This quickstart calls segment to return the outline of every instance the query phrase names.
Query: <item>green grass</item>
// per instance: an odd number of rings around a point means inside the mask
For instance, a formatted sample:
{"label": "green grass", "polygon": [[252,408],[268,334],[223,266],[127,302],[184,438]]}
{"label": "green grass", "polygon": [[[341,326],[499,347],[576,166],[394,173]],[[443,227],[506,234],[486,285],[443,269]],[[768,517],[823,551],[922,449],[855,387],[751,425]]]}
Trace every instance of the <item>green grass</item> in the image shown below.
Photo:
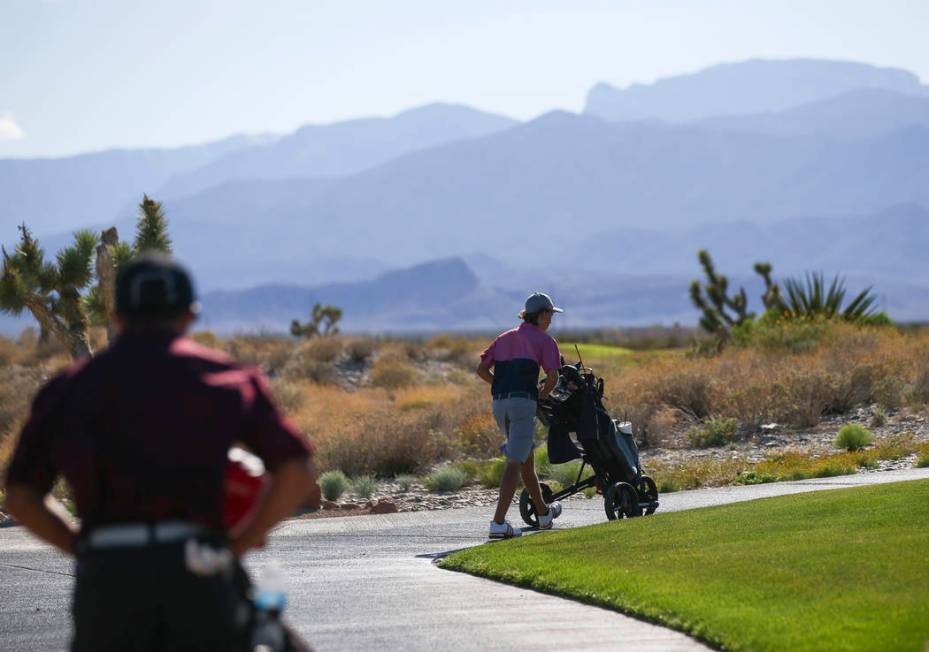
{"label": "green grass", "polygon": [[685,631],[715,646],[736,650],[923,650],[929,634],[929,569],[925,548],[929,537],[929,480],[859,488],[818,492],[612,522],[481,546],[453,554],[440,564],[445,568],[469,572],[619,610]]}
{"label": "green grass", "polygon": [[577,360],[577,352],[575,349],[575,345],[579,348],[581,356],[585,361],[596,359],[606,359],[626,356],[634,352],[630,349],[613,345],[580,343],[568,342],[561,342],[558,347],[567,362],[574,364]]}

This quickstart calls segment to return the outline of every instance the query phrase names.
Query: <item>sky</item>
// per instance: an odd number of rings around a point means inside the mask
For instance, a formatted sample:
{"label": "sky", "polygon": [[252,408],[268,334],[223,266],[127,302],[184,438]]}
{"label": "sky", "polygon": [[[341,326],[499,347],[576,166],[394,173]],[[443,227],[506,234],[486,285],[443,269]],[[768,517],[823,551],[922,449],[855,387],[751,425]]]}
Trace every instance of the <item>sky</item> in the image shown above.
{"label": "sky", "polygon": [[850,60],[907,69],[929,83],[929,3],[922,0],[729,0],[500,1],[403,0],[0,0],[0,158],[61,156],[116,147],[167,147],[215,140],[238,133],[287,133],[306,123],[328,123],[355,117],[384,115],[436,101],[460,103],[526,120],[554,109],[581,111],[588,88],[601,80],[619,87],[701,69],[716,63],[748,59],[805,57]]}

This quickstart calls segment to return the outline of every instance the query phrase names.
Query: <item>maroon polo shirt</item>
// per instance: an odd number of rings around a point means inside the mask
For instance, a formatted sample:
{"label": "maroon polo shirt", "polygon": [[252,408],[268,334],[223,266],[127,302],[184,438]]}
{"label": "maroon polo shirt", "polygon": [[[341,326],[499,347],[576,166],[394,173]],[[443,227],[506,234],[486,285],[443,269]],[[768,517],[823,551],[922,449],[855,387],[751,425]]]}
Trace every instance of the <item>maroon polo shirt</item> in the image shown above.
{"label": "maroon polo shirt", "polygon": [[84,528],[114,523],[182,519],[222,531],[223,483],[228,451],[233,442],[242,442],[272,470],[284,460],[309,457],[313,450],[274,406],[265,380],[258,370],[239,366],[226,356],[173,333],[128,333],[119,336],[114,345],[94,358],[79,361],[45,385],[37,395],[7,471],[6,484],[26,484],[44,495],[61,475],[69,482]]}

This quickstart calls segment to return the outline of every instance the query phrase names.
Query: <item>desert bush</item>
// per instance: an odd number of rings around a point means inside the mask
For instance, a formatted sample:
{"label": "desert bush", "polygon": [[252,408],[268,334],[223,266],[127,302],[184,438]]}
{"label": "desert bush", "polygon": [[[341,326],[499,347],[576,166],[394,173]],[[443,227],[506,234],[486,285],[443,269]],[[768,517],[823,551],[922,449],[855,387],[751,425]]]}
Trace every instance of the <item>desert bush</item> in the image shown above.
{"label": "desert bush", "polygon": [[45,375],[41,369],[23,367],[18,365],[0,366],[0,433],[10,429],[14,423],[25,420],[34,395],[45,380]]}
{"label": "desert bush", "polygon": [[378,481],[373,475],[362,475],[355,478],[351,481],[351,487],[353,492],[359,497],[365,499],[369,499],[376,492],[378,485]]}
{"label": "desert bush", "polygon": [[[565,487],[573,485],[578,480],[578,476],[581,466],[581,462],[577,461],[573,461],[568,463],[551,465],[549,477],[560,484]],[[588,475],[592,474],[592,470],[589,470]],[[582,476],[581,480],[586,479]]]}
{"label": "desert bush", "polygon": [[417,481],[417,476],[410,474],[399,474],[394,479],[398,486],[401,492],[409,492]]}
{"label": "desert bush", "polygon": [[273,376],[279,373],[288,361],[293,347],[291,343],[284,339],[268,336],[251,336],[239,335],[224,341],[223,348],[232,358],[243,365],[259,367],[266,373]]}
{"label": "desert bush", "polygon": [[733,329],[733,340],[735,344],[745,347],[757,347],[776,350],[784,350],[796,353],[813,350],[821,341],[830,335],[835,327],[836,321],[819,317],[805,317],[789,318],[773,311],[767,311],[758,319],[748,321]]}
{"label": "desert bush", "polygon": [[373,355],[376,350],[376,344],[374,340],[367,338],[353,338],[345,342],[344,349],[348,357],[352,362],[360,364],[366,362]]}
{"label": "desert bush", "polygon": [[0,335],[0,367],[4,367],[12,364],[20,359],[22,353],[20,347],[14,342],[8,338]]}
{"label": "desert bush", "polygon": [[486,411],[476,412],[463,417],[454,432],[455,438],[454,442],[457,450],[463,454],[478,457],[489,457],[499,453],[499,447],[502,442],[502,436],[496,423],[491,415]]}
{"label": "desert bush", "polygon": [[711,391],[711,375],[700,369],[692,366],[681,370],[676,373],[672,372],[658,382],[656,392],[659,400],[695,420],[700,421],[709,416],[712,410]]}
{"label": "desert bush", "polygon": [[311,339],[301,343],[296,349],[295,354],[301,356],[305,359],[325,363],[332,363],[336,361],[344,349],[344,341],[339,337],[334,336],[330,337],[319,337]]}
{"label": "desert bush", "polygon": [[907,387],[905,382],[900,378],[894,375],[887,375],[876,380],[873,391],[874,400],[878,403],[881,408],[888,409],[896,409],[903,405],[906,395]]}
{"label": "desert bush", "polygon": [[391,357],[379,357],[372,366],[371,373],[371,382],[373,386],[394,389],[406,387],[415,383],[419,375],[416,369],[410,363]]}
{"label": "desert bush", "polygon": [[301,342],[293,351],[282,370],[282,376],[289,379],[305,379],[320,384],[325,384],[334,382],[336,378],[335,362],[342,349],[341,339],[337,337],[320,337]]}
{"label": "desert bush", "polygon": [[698,427],[692,429],[689,434],[689,439],[691,446],[698,448],[705,448],[721,446],[725,445],[734,441],[736,435],[737,425],[735,419],[723,417],[718,417],[705,420],[703,424]]}
{"label": "desert bush", "polygon": [[866,428],[858,424],[848,424],[839,429],[834,443],[836,447],[845,449],[848,451],[857,451],[862,449],[873,441],[873,434]]}
{"label": "desert bush", "polygon": [[277,406],[286,414],[291,414],[297,412],[306,400],[306,390],[296,382],[280,378],[276,378],[271,381],[270,385],[273,397]]}
{"label": "desert bush", "polygon": [[916,464],[917,468],[924,468],[929,467],[929,452],[928,452],[918,457]]}
{"label": "desert bush", "polygon": [[396,407],[402,411],[415,410],[435,406],[447,406],[453,404],[461,395],[460,389],[453,385],[439,384],[424,386],[417,386],[399,390],[394,394]]}
{"label": "desert bush", "polygon": [[326,500],[335,501],[339,499],[344,492],[348,490],[350,483],[345,474],[339,470],[331,470],[322,474],[319,478],[318,482],[323,496]]}
{"label": "desert bush", "polygon": [[350,415],[352,419],[351,429],[333,433],[328,427],[319,437],[308,433],[317,444],[323,465],[335,468],[340,468],[353,475],[371,473],[387,476],[414,472],[449,458],[452,449],[450,437],[443,433],[445,420],[441,411],[437,409],[428,409],[398,415],[388,416],[375,412]]}
{"label": "desert bush", "polygon": [[430,473],[424,480],[425,485],[431,492],[449,492],[456,491],[463,487],[467,480],[467,474],[462,470],[453,466],[447,466]]}
{"label": "desert bush", "polygon": [[190,337],[196,342],[204,346],[215,349],[218,349],[222,347],[221,339],[211,331],[206,330],[204,331],[198,331],[191,333]]}
{"label": "desert bush", "polygon": [[472,340],[443,334],[432,337],[425,344],[424,349],[426,356],[432,359],[451,363],[468,370],[477,364],[479,348]]}
{"label": "desert bush", "polygon": [[500,486],[502,478],[506,465],[506,459],[502,457],[498,457],[485,463],[480,470],[478,477],[479,484],[486,488],[496,488]]}
{"label": "desert bush", "polygon": [[552,466],[549,460],[548,455],[547,446],[543,445],[534,449],[534,467],[539,478],[546,478],[550,476]]}
{"label": "desert bush", "polygon": [[870,426],[877,428],[884,426],[887,422],[887,416],[885,411],[880,407],[876,407],[873,412],[870,421]]}

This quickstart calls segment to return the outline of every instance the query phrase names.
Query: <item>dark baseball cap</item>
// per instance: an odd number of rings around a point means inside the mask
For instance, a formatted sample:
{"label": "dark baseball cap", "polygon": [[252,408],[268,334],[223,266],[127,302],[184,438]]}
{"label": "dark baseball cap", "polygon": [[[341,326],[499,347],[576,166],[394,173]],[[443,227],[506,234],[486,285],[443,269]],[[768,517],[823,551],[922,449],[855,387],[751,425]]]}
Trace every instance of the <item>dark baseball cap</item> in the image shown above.
{"label": "dark baseball cap", "polygon": [[122,315],[148,317],[168,317],[189,312],[195,314],[199,312],[200,305],[197,301],[190,274],[182,265],[167,255],[155,253],[147,253],[133,259],[119,272],[116,282],[116,312]]}
{"label": "dark baseball cap", "polygon": [[555,313],[562,313],[563,309],[555,306],[549,295],[539,292],[533,292],[526,300],[524,307],[524,312],[528,314],[534,313],[545,310]]}

